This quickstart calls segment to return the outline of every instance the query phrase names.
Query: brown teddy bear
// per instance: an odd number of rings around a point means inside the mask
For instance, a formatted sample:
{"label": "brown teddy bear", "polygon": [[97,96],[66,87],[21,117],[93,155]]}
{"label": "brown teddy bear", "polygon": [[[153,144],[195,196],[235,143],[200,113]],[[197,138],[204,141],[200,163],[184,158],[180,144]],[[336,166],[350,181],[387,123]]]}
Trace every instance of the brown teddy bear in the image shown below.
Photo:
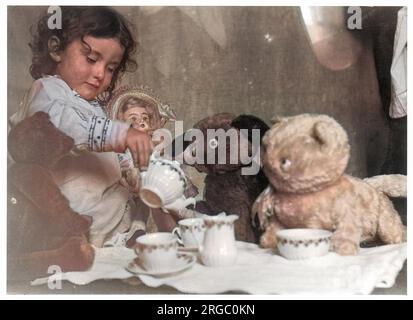
{"label": "brown teddy bear", "polygon": [[373,240],[377,236],[386,244],[399,243],[405,240],[406,231],[398,214],[387,196],[406,196],[406,177],[401,175],[379,176],[363,180],[344,174],[350,155],[350,149],[346,132],[334,119],[325,115],[304,114],[296,116],[277,119],[274,125],[264,136],[262,146],[263,153],[262,158],[264,172],[269,179],[270,185],[255,201],[252,211],[253,217],[257,212],[261,223],[265,230],[260,241],[262,247],[277,247],[276,231],[285,228],[319,228],[333,231],[332,249],[342,255],[356,255],[361,241]]}
{"label": "brown teddy bear", "polygon": [[[226,152],[225,159],[225,163],[220,164],[216,158],[214,163],[208,164],[207,159],[208,149],[214,146],[213,142],[219,143],[215,138],[208,142],[208,137],[207,130],[223,130],[226,132],[231,129],[236,129],[239,138],[240,136],[240,129],[248,129],[248,148],[250,154],[252,141],[251,134],[251,130],[256,129],[260,131],[260,139],[269,128],[261,119],[251,115],[242,115],[236,116],[230,113],[219,113],[201,120],[195,124],[193,128],[198,129],[202,132],[204,137],[202,155],[196,155],[197,158],[204,158],[204,165],[197,162],[191,163],[198,171],[206,174],[203,200],[196,202],[196,211],[210,215],[215,215],[225,211],[227,215],[234,214],[240,217],[235,223],[235,235],[237,240],[252,242],[258,242],[260,233],[258,226],[254,227],[250,220],[251,212],[250,214],[251,207],[254,201],[264,188],[268,185],[268,180],[260,169],[257,174],[251,175],[242,175],[242,168],[251,165],[251,163],[243,164],[239,161],[230,164],[230,140],[225,147]],[[194,156],[198,149],[196,144],[197,140],[189,144],[185,141],[184,148],[184,152],[191,152]]]}
{"label": "brown teddy bear", "polygon": [[54,180],[51,169],[59,160],[70,152],[74,145],[73,140],[60,131],[51,123],[48,114],[39,112],[24,120],[11,129],[8,138],[8,151],[15,162],[11,165],[8,171],[8,194],[9,198],[8,223],[8,246],[9,278],[22,279],[37,277],[47,275],[49,266],[56,265],[60,267],[63,272],[70,271],[80,271],[88,269],[93,264],[94,254],[93,247],[88,243],[87,234],[92,221],[89,217],[79,215],[70,208],[68,201],[60,191]]}

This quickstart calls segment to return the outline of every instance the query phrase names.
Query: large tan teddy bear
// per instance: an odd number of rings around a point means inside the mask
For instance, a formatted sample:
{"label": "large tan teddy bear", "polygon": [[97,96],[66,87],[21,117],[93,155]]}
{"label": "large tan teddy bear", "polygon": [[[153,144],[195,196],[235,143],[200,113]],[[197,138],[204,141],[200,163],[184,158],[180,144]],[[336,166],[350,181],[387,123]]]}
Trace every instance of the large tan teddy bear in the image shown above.
{"label": "large tan teddy bear", "polygon": [[54,126],[46,113],[39,112],[22,121],[12,128],[8,136],[8,150],[14,161],[8,171],[8,194],[10,201],[8,209],[8,278],[15,280],[25,280],[47,275],[49,267],[56,265],[60,267],[63,272],[72,271],[84,271],[91,267],[94,260],[94,248],[88,243],[88,233],[92,221],[90,217],[79,214],[71,209],[68,202],[56,184],[53,175],[53,169],[60,159],[68,154],[74,146],[74,141]]}
{"label": "large tan teddy bear", "polygon": [[270,182],[269,187],[262,192],[253,205],[252,215],[258,214],[261,226],[266,229],[260,240],[261,247],[275,248],[277,244],[276,231],[285,228],[319,228],[333,231],[332,250],[342,255],[354,255],[358,253],[360,241],[374,240],[378,235],[380,240],[387,244],[399,243],[405,240],[406,231],[388,196],[398,197],[406,195],[406,176],[396,175],[378,176],[363,180],[344,174],[350,155],[350,148],[346,132],[334,119],[325,115],[302,114],[297,116],[276,119],[274,125],[265,135],[262,141],[262,157],[263,169]]}

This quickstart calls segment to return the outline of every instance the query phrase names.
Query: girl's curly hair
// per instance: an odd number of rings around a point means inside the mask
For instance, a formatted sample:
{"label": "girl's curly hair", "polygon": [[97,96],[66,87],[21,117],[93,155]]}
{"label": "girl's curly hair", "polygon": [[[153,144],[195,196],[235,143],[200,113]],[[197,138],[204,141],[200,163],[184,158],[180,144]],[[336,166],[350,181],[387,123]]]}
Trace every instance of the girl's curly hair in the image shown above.
{"label": "girl's curly hair", "polygon": [[92,36],[98,38],[117,38],[125,50],[123,57],[113,76],[112,81],[106,92],[108,95],[104,100],[109,99],[111,95],[120,74],[126,71],[136,71],[137,64],[132,55],[137,51],[137,44],[130,30],[132,24],[125,19],[122,15],[113,9],[101,6],[97,7],[87,6],[88,7],[61,6],[62,29],[50,29],[47,22],[51,15],[46,15],[41,18],[36,25],[32,26],[31,31],[33,39],[29,45],[32,52],[32,63],[30,69],[30,73],[35,80],[45,75],[53,75],[57,64],[51,57],[49,53],[48,41],[52,36],[56,36],[60,41],[58,51],[64,50],[72,41],[79,39],[83,40],[84,36]]}

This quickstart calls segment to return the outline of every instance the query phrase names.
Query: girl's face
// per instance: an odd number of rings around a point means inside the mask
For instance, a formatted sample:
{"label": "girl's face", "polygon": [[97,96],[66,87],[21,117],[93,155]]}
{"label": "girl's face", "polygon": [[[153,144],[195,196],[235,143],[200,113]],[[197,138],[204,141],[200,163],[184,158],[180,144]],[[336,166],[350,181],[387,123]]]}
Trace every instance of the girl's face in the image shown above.
{"label": "girl's face", "polygon": [[140,131],[148,132],[151,129],[149,123],[149,116],[145,108],[138,106],[137,106],[129,108],[124,114],[123,117],[124,121],[128,122],[128,123],[132,124],[132,127]]}
{"label": "girl's face", "polygon": [[58,54],[60,60],[57,65],[56,70],[56,74],[60,76],[65,82],[83,98],[87,100],[92,100],[107,89],[110,84],[115,71],[119,65],[123,57],[124,49],[120,44],[118,40],[114,38],[98,38],[87,36],[82,39],[91,49],[84,45],[80,39],[72,41],[63,51]]}

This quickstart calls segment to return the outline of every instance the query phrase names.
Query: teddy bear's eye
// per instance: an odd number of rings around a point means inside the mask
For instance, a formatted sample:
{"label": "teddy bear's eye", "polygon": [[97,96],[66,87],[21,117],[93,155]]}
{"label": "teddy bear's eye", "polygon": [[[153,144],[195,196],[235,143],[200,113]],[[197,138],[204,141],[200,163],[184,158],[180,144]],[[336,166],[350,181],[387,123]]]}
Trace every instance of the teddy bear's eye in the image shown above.
{"label": "teddy bear's eye", "polygon": [[289,169],[291,165],[291,161],[289,159],[285,158],[283,158],[280,163],[281,169],[285,171]]}
{"label": "teddy bear's eye", "polygon": [[215,139],[211,139],[209,142],[209,144],[210,148],[214,149],[218,147],[218,143],[217,139],[213,138]]}

